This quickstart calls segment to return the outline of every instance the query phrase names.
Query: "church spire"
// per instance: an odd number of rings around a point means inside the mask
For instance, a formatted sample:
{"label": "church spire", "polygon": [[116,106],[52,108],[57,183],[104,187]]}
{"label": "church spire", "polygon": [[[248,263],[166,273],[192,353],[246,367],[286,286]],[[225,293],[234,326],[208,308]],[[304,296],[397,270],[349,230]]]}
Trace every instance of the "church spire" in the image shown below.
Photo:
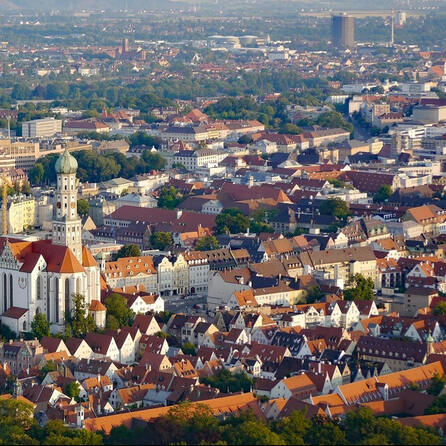
{"label": "church spire", "polygon": [[78,164],[75,158],[66,149],[56,162],[55,167],[57,178],[57,185],[55,199],[55,215],[52,226],[53,232],[53,243],[66,246],[70,248],[81,263],[82,259],[81,228],[81,222],[77,210],[77,180],[76,175]]}

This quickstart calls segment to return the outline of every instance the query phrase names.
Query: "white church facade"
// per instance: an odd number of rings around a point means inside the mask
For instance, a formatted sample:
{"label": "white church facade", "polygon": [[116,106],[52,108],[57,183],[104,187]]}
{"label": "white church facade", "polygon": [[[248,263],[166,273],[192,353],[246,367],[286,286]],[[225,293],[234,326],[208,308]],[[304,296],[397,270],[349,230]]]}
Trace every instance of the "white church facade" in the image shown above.
{"label": "white church facade", "polygon": [[87,304],[100,300],[100,268],[88,249],[81,244],[81,222],[77,212],[77,160],[66,150],[56,162],[57,184],[55,196],[55,213],[52,225],[52,240],[29,241],[5,237],[0,238],[0,306],[3,322],[17,333],[30,331],[32,321],[36,313],[44,313],[50,323],[52,332],[60,332],[64,327],[66,311],[72,310],[74,294],[79,293],[85,296]]}

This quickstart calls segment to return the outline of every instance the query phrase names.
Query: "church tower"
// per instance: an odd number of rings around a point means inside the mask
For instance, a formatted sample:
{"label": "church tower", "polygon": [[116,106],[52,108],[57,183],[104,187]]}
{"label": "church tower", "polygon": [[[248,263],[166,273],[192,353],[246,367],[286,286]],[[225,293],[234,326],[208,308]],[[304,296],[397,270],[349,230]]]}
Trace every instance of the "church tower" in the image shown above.
{"label": "church tower", "polygon": [[53,244],[66,246],[70,248],[82,265],[81,221],[77,212],[77,182],[76,173],[78,166],[76,159],[66,150],[57,160],[55,166],[57,177],[57,182],[54,219],[52,225],[52,240]]}

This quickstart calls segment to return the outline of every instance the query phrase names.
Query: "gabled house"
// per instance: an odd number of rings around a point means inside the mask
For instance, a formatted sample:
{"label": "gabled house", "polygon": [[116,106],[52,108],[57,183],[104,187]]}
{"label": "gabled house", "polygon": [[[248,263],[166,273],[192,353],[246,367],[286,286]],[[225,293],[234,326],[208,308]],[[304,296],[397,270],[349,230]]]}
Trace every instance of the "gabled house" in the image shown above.
{"label": "gabled house", "polygon": [[284,378],[277,382],[270,392],[272,398],[281,398],[288,399],[294,396],[295,397],[302,400],[306,400],[310,398],[310,396],[315,395],[318,393],[317,387],[309,377],[304,373],[288,378]]}
{"label": "gabled house", "polygon": [[95,333],[87,333],[85,340],[91,348],[93,352],[93,358],[102,359],[109,358],[114,361],[120,361],[120,351],[113,336],[103,334]]}

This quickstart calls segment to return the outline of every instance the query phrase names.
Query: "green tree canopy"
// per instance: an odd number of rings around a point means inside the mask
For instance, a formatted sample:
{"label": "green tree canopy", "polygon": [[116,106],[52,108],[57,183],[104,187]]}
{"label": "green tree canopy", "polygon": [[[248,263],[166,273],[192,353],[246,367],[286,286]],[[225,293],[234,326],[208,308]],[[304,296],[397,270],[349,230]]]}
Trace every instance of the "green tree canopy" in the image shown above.
{"label": "green tree canopy", "polygon": [[441,315],[446,315],[446,303],[445,301],[441,301],[434,307],[433,311],[434,315],[438,316]]}
{"label": "green tree canopy", "polygon": [[134,318],[136,314],[128,307],[127,300],[123,296],[117,293],[112,293],[105,299],[105,305],[107,309],[107,328],[111,328],[109,322],[109,317],[114,317],[119,324],[119,328],[125,326],[130,325]]}
{"label": "green tree canopy", "polygon": [[228,208],[230,209],[226,209],[216,217],[216,225],[218,234],[225,233],[240,233],[245,232],[248,228],[250,223],[249,218],[237,209]]}
{"label": "green tree canopy", "polygon": [[391,186],[387,185],[382,185],[376,193],[374,194],[373,199],[374,202],[377,203],[383,202],[387,200],[392,194],[392,190]]}
{"label": "green tree canopy", "polygon": [[196,356],[196,349],[194,345],[194,344],[187,342],[181,346],[181,349],[185,355],[189,355]]}
{"label": "green tree canopy", "polygon": [[160,155],[158,153],[145,150],[142,154],[141,158],[145,162],[147,169],[152,170],[162,170],[166,167],[167,163],[166,159],[164,158]]}
{"label": "green tree canopy", "polygon": [[343,200],[339,198],[330,199],[325,200],[321,203],[320,210],[321,215],[329,215],[342,219],[344,219],[351,214],[347,203]]}
{"label": "green tree canopy", "polygon": [[345,300],[355,301],[356,300],[374,300],[374,292],[373,294],[374,284],[373,279],[369,278],[371,277],[366,278],[360,274],[355,274],[349,281],[348,288],[344,289],[344,296]]}
{"label": "green tree canopy", "polygon": [[199,239],[196,245],[196,249],[200,251],[208,251],[218,249],[222,248],[221,247],[216,237],[211,235],[203,237]]}
{"label": "green tree canopy", "polygon": [[94,320],[92,316],[88,311],[88,305],[85,300],[85,298],[81,293],[77,293],[72,296],[73,307],[71,311],[66,311],[65,319],[65,325],[69,327],[69,332],[75,337],[84,337],[87,333],[95,331],[97,327]]}
{"label": "green tree canopy", "polygon": [[303,132],[301,128],[294,124],[289,123],[285,123],[279,130],[279,133],[286,134],[293,134],[297,135],[302,133]]}
{"label": "green tree canopy", "polygon": [[176,188],[172,186],[168,187],[169,186],[164,186],[161,190],[158,199],[158,207],[162,208],[171,209],[176,208],[183,198]]}
{"label": "green tree canopy", "polygon": [[132,244],[126,244],[120,248],[116,254],[115,258],[117,259],[121,258],[130,257],[137,257],[141,256],[141,251],[138,245]]}
{"label": "green tree canopy", "polygon": [[80,391],[79,384],[75,381],[71,381],[65,386],[65,390],[64,391],[66,395],[77,400],[79,400],[80,395]]}
{"label": "green tree canopy", "polygon": [[432,378],[431,383],[427,391],[428,394],[436,396],[440,394],[442,390],[443,390],[446,383],[446,377],[445,375],[441,376],[437,374],[435,374]]}
{"label": "green tree canopy", "polygon": [[232,393],[242,391],[249,392],[253,384],[252,379],[244,372],[232,374],[229,370],[224,369],[212,376],[202,378],[201,381],[203,383],[219,389],[222,392],[228,392]]}
{"label": "green tree canopy", "polygon": [[40,340],[42,337],[46,336],[50,336],[50,325],[47,319],[45,314],[41,313],[36,313],[33,320],[31,324],[31,331],[33,335],[34,336]]}
{"label": "green tree canopy", "polygon": [[36,185],[40,185],[43,183],[45,175],[44,167],[42,163],[36,163],[34,165],[29,172],[28,176],[31,183]]}
{"label": "green tree canopy", "polygon": [[85,199],[81,199],[83,198],[77,200],[77,211],[79,215],[83,216],[88,214],[89,210],[89,202]]}
{"label": "green tree canopy", "polygon": [[168,246],[172,246],[173,244],[173,238],[170,232],[158,231],[154,233],[153,233],[150,238],[150,242],[153,248],[161,250],[165,250]]}

